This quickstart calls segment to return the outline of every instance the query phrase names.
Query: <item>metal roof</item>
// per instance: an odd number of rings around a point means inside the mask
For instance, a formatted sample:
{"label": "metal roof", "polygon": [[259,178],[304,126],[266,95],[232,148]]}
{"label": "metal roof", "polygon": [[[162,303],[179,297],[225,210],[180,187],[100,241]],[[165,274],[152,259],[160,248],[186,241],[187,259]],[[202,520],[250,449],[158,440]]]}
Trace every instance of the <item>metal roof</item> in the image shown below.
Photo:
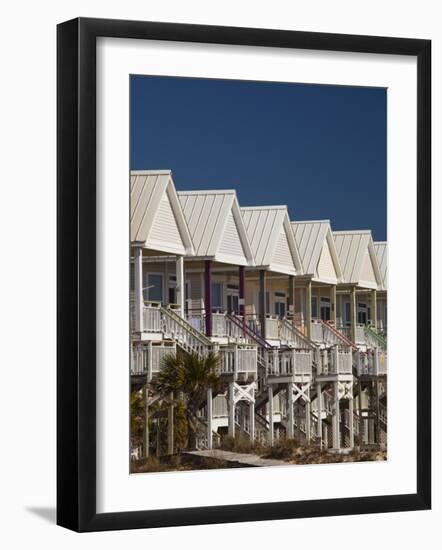
{"label": "metal roof", "polygon": [[131,185],[130,205],[131,209],[130,225],[131,243],[139,245],[150,249],[162,251],[174,254],[183,254],[190,255],[194,253],[192,241],[176,191],[170,170],[147,170],[143,171],[131,171],[130,181]]}
{"label": "metal roof", "polygon": [[382,278],[382,289],[387,290],[388,286],[387,285],[387,273],[388,245],[385,241],[383,242],[374,242],[374,246],[379,266]]}
{"label": "metal roof", "polygon": [[294,275],[302,272],[302,264],[290,224],[287,207],[283,206],[270,206],[242,207],[241,211],[253,253],[256,266],[261,266],[275,272]]}
{"label": "metal roof", "polygon": [[[354,284],[364,288],[377,288],[382,285],[382,279],[370,230],[357,230],[355,231],[334,231],[333,235],[343,274],[343,283]],[[375,281],[368,281],[364,273],[366,267],[372,270]],[[367,267],[367,260],[369,257],[369,264]]]}
{"label": "metal roof", "polygon": [[324,282],[335,283],[340,281],[342,277],[342,271],[331,228],[330,220],[312,220],[308,221],[298,221],[291,224],[302,262],[304,273],[310,275],[315,279],[322,280],[318,270],[321,258],[325,247],[328,247],[336,276],[336,280],[330,276],[330,280],[324,280]]}
{"label": "metal roof", "polygon": [[195,256],[203,258],[210,258],[220,262],[236,265],[254,265],[252,252],[240,211],[238,201],[234,189],[220,190],[180,191],[178,195],[195,249]]}

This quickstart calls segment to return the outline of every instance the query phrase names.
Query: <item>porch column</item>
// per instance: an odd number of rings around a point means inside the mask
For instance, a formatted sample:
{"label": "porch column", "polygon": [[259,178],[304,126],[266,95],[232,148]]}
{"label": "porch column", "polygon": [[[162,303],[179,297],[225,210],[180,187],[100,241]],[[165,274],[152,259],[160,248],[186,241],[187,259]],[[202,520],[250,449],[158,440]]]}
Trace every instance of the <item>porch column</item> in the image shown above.
{"label": "porch column", "polygon": [[228,390],[228,435],[234,438],[235,434],[235,412],[234,389],[234,382],[230,382]]}
{"label": "porch column", "polygon": [[311,338],[311,332],[312,310],[312,283],[310,279],[307,283],[306,290],[306,318],[307,332],[307,336],[310,340]]}
{"label": "porch column", "polygon": [[332,431],[333,443],[333,449],[340,449],[340,420],[339,399],[338,382],[333,382],[334,398],[334,409],[332,422],[332,426],[333,432]]}
{"label": "porch column", "polygon": [[210,337],[212,334],[212,260],[206,260],[205,263],[205,323],[205,327],[206,335]]}
{"label": "porch column", "polygon": [[293,389],[292,384],[290,381],[287,385],[287,399],[288,421],[288,438],[293,439],[294,437],[294,410],[293,393]]}
{"label": "porch column", "polygon": [[267,315],[266,308],[266,270],[260,270],[260,276],[259,278],[260,282],[259,303],[259,307],[261,330],[261,336],[266,340],[266,313]]}
{"label": "porch column", "polygon": [[177,293],[176,300],[180,307],[180,313],[181,317],[185,318],[185,290],[184,267],[184,256],[178,256],[176,262],[176,295]]}
{"label": "porch column", "polygon": [[142,249],[138,247],[134,249],[134,257],[135,293],[135,332],[143,332],[144,327],[143,324],[143,308],[144,304],[143,295],[143,287],[142,264]]}
{"label": "porch column", "polygon": [[372,326],[376,331],[378,325],[377,318],[377,292],[375,289],[371,291],[371,322]]}
{"label": "porch column", "polygon": [[252,401],[249,404],[249,415],[250,421],[249,425],[250,435],[250,440],[253,441],[255,440],[255,405]]}
{"label": "porch column", "polygon": [[351,338],[352,342],[356,343],[356,288],[352,287],[350,291],[350,304],[351,326]]}
{"label": "porch column", "polygon": [[239,266],[239,314],[244,317],[245,313],[245,267],[243,266]]}
{"label": "porch column", "polygon": [[317,383],[317,394],[318,406],[317,404],[318,410],[318,436],[320,444],[320,448],[322,449],[322,407],[323,409],[322,400],[322,394],[321,383]]}
{"label": "porch column", "polygon": [[354,399],[352,398],[350,399],[349,400],[349,430],[350,448],[354,448]]}
{"label": "porch column", "polygon": [[143,389],[144,413],[144,421],[143,438],[143,442],[144,458],[149,458],[149,401],[148,388],[147,383]]}
{"label": "porch column", "polygon": [[331,320],[333,323],[336,328],[337,322],[337,298],[336,291],[337,287],[336,285],[332,285],[330,290],[331,306]]}
{"label": "porch column", "polygon": [[207,391],[207,431],[208,449],[211,450],[213,446],[213,435],[212,420],[213,414],[212,409],[213,405],[212,396],[212,388],[209,387]]}
{"label": "porch column", "polygon": [[273,385],[269,383],[268,388],[268,398],[269,420],[269,432],[268,436],[269,446],[273,446],[274,439],[273,426]]}
{"label": "porch column", "polygon": [[174,407],[173,403],[174,395],[172,391],[169,396],[170,402],[168,409],[168,454],[173,456],[174,452]]}
{"label": "porch column", "polygon": [[292,324],[295,325],[295,277],[291,275],[290,277],[289,275],[289,291],[288,295],[289,297],[289,313],[291,313],[292,317]]}
{"label": "porch column", "polygon": [[[311,440],[311,403],[312,402],[308,401],[305,404],[305,421],[306,437],[306,441],[307,445],[309,445]],[[307,393],[310,394],[310,388]]]}

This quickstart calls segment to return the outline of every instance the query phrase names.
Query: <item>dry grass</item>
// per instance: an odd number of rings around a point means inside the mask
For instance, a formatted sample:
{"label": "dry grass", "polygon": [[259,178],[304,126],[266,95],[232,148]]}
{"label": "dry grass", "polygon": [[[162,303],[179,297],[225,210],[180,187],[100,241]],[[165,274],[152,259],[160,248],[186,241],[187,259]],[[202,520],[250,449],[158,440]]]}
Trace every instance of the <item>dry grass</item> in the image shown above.
{"label": "dry grass", "polygon": [[261,456],[264,458],[269,458],[283,460],[292,464],[309,464],[332,463],[375,461],[383,461],[387,459],[387,452],[375,450],[369,451],[360,451],[356,449],[346,453],[334,453],[326,450],[322,450],[317,446],[307,446],[301,445],[295,440],[288,439],[279,441],[272,447],[267,448]]}
{"label": "dry grass", "polygon": [[202,457],[185,454],[160,457],[150,457],[147,459],[142,459],[131,463],[131,473],[142,473],[157,472],[180,471],[221,469],[245,467],[237,463],[210,457]]}

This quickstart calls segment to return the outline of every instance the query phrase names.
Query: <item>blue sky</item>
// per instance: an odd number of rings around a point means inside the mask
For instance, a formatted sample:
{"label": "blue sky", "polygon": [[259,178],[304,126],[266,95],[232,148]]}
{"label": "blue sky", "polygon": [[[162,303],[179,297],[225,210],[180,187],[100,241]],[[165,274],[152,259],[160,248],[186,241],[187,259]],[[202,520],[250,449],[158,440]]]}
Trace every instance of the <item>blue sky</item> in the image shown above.
{"label": "blue sky", "polygon": [[371,229],[375,240],[386,240],[386,89],[372,88],[163,77],[131,76],[131,169],[172,169],[177,190],[235,188],[242,206],[287,204],[291,220],[330,219],[335,230],[350,229]]}

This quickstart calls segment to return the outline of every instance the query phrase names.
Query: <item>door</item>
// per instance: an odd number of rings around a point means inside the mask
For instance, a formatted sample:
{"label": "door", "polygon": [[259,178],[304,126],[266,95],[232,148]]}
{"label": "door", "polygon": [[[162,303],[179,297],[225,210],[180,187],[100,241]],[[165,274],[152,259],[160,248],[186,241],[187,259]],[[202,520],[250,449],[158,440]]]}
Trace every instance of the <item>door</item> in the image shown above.
{"label": "door", "polygon": [[324,321],[329,321],[331,317],[331,307],[330,298],[321,296],[320,301],[320,318]]}
{"label": "door", "polygon": [[234,285],[228,284],[226,287],[226,303],[227,311],[230,313],[239,314],[239,285]]}
{"label": "door", "polygon": [[286,293],[282,292],[275,292],[274,295],[274,313],[277,317],[281,318],[285,318],[287,310],[287,298]]}
{"label": "door", "polygon": [[358,303],[358,308],[357,319],[357,323],[366,325],[367,323],[368,317],[367,304],[365,303]]}

